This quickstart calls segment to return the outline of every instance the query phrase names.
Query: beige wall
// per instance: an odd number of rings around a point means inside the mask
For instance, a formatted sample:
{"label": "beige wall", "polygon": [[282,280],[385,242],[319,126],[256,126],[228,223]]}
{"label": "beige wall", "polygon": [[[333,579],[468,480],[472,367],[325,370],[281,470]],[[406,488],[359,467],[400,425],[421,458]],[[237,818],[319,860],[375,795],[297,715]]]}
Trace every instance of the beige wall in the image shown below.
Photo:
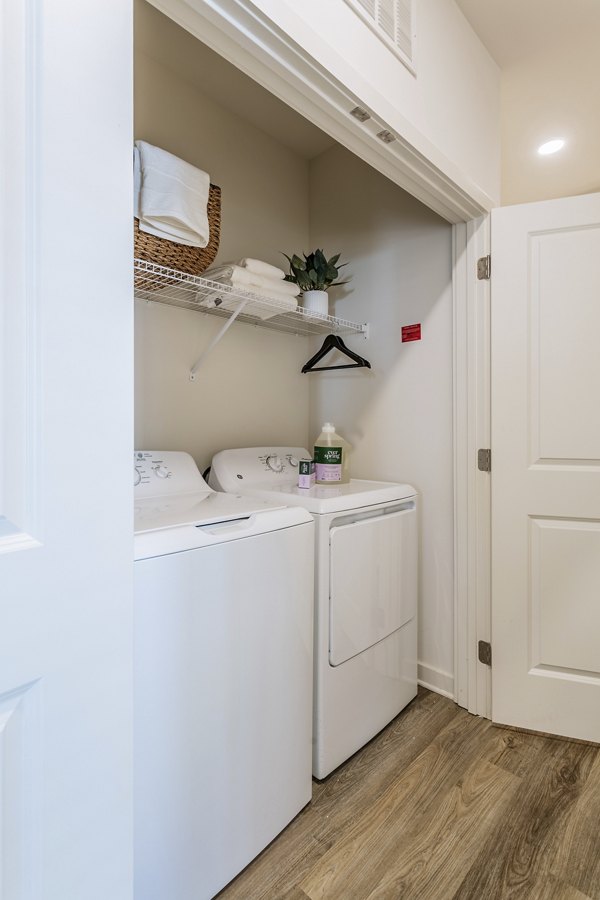
{"label": "beige wall", "polygon": [[[189,382],[188,371],[223,321],[203,314],[138,301],[136,305],[136,412],[135,437],[136,447],[189,450],[202,468],[209,464],[213,452],[223,448],[276,442],[301,445],[306,441],[308,421],[308,383],[298,372],[308,356],[307,340],[250,326],[234,325],[204,362],[195,382]],[[223,209],[221,246],[217,262],[251,255],[281,266],[280,250],[297,252],[308,245],[308,162],[262,132],[223,109],[163,65],[153,60],[137,47],[135,73],[135,137],[159,145],[209,172],[213,181],[222,187]]]}
{"label": "beige wall", "polygon": [[[423,680],[452,691],[453,651],[453,479],[451,226],[341,147],[335,147],[311,162],[311,244],[323,245],[328,253],[342,251],[352,282],[345,288],[338,288],[334,313],[354,321],[369,321],[370,338],[348,337],[345,343],[370,361],[372,368],[311,375],[311,440],[319,433],[322,422],[330,419],[353,446],[352,476],[411,482],[419,491],[421,514],[419,658]],[[422,341],[401,344],[401,326],[422,322]]]}

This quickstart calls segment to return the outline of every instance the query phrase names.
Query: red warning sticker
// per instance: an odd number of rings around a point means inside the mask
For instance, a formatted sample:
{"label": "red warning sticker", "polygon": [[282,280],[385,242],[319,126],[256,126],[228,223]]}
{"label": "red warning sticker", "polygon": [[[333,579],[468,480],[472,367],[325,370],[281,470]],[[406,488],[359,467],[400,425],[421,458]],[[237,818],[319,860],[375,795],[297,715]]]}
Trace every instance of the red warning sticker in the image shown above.
{"label": "red warning sticker", "polygon": [[407,342],[421,340],[421,324],[419,323],[417,324],[408,325],[402,327],[402,342]]}

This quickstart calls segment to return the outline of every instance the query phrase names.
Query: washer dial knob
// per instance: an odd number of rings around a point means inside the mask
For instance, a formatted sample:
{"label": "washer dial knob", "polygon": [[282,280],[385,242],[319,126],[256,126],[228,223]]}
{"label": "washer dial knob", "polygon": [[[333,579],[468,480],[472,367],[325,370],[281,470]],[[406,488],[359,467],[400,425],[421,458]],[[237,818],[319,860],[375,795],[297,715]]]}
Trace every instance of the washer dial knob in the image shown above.
{"label": "washer dial knob", "polygon": [[168,477],[170,471],[163,465],[155,465],[154,468],[155,475],[159,478],[163,479]]}
{"label": "washer dial knob", "polygon": [[287,458],[290,465],[294,467],[298,467],[299,462],[297,458],[290,454]]}
{"label": "washer dial knob", "polygon": [[272,471],[277,472],[281,472],[283,468],[283,461],[279,456],[275,455],[268,456],[266,461],[268,466]]}
{"label": "washer dial knob", "polygon": [[136,486],[140,484],[141,480],[141,475],[140,471],[136,468],[134,468],[134,486]]}

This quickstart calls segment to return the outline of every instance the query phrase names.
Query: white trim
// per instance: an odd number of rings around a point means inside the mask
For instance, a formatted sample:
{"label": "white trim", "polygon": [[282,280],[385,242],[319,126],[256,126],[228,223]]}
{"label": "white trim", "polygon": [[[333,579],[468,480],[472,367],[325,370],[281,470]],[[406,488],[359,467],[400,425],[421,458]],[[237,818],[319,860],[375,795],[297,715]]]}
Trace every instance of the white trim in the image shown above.
{"label": "white trim", "polygon": [[478,661],[477,646],[479,640],[491,641],[490,601],[491,546],[490,542],[491,476],[477,469],[477,449],[490,447],[490,283],[476,278],[476,259],[490,252],[490,217],[484,217],[454,228],[453,252],[454,256],[454,394],[455,594],[455,686],[457,703],[473,713],[489,717],[491,713],[491,669]]}
{"label": "white trim", "polygon": [[[451,223],[469,220],[490,210],[493,202],[407,120],[403,120],[402,128],[394,127],[362,98],[353,94],[311,56],[304,46],[294,41],[248,0],[149,0],[154,6],[333,138]],[[357,105],[366,109],[372,116],[362,124],[349,113]],[[377,136],[383,129],[392,132],[396,139],[386,145]],[[316,39],[313,32],[305,45],[310,46]]]}
{"label": "white trim", "polygon": [[4,4],[0,20],[0,103],[3,128],[0,140],[0,204],[2,216],[0,223],[0,268],[1,272],[0,309],[0,515],[5,523],[0,541],[0,552],[38,547],[41,528],[40,468],[41,462],[39,398],[41,394],[39,297],[38,282],[38,229],[39,147],[39,99],[41,70],[39,64],[41,16],[34,0],[17,4]]}
{"label": "white trim", "polygon": [[469,410],[468,404],[467,319],[468,278],[467,253],[467,225],[462,223],[453,227],[453,349],[454,501],[454,671],[455,699],[459,705],[468,708],[469,686],[469,662],[468,658],[469,636],[465,624],[468,620],[468,563],[469,559],[468,532],[468,432]]}
{"label": "white trim", "polygon": [[431,666],[428,666],[422,663],[418,663],[418,672],[417,679],[420,686],[454,700],[455,699],[454,680],[452,674],[443,671]]}
{"label": "white trim", "polygon": [[[480,447],[491,448],[491,280],[474,281],[471,320],[473,324],[469,349],[472,373],[470,407],[472,414],[470,437],[475,450]],[[491,480],[493,476],[493,461],[491,474],[479,472],[474,466],[474,477],[471,486],[471,497],[474,513],[470,535],[470,543],[474,559],[471,584],[471,602],[475,607],[477,639],[492,642],[491,627]],[[475,669],[476,694],[475,703],[470,705],[470,711],[491,719],[491,688],[492,668],[480,663],[476,657],[472,664]],[[477,257],[491,253],[491,220],[489,214],[476,222],[468,223],[467,229],[472,233],[472,266],[476,266]]]}

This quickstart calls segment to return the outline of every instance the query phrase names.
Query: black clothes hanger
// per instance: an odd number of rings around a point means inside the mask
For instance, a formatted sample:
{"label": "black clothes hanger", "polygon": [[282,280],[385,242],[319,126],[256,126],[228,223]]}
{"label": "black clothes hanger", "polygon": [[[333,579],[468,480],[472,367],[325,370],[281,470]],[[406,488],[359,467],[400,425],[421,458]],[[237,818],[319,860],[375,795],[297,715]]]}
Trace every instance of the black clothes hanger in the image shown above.
{"label": "black clothes hanger", "polygon": [[[339,336],[330,334],[326,336],[322,346],[318,352],[303,366],[301,372],[304,373],[363,367],[371,368],[370,364],[367,360],[355,353],[347,347]],[[326,354],[335,349],[339,351],[355,361],[353,364],[314,367]]]}

